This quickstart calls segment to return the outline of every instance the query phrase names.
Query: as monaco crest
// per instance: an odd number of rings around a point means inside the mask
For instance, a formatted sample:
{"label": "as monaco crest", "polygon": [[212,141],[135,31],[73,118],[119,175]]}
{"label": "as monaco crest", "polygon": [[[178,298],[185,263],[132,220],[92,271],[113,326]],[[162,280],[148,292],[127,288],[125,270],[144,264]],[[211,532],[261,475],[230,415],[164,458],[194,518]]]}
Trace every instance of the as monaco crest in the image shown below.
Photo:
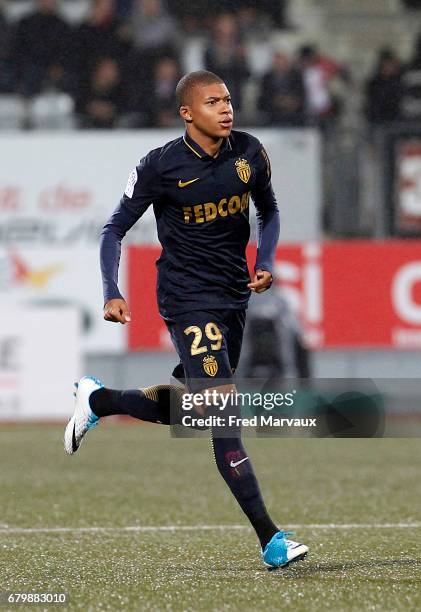
{"label": "as monaco crest", "polygon": [[214,356],[210,356],[208,355],[204,357],[203,361],[203,365],[205,373],[212,377],[214,377],[216,374],[218,370],[218,364]]}
{"label": "as monaco crest", "polygon": [[249,180],[251,175],[251,169],[249,164],[247,160],[243,159],[238,159],[235,163],[237,173],[239,177],[244,183],[248,183]]}

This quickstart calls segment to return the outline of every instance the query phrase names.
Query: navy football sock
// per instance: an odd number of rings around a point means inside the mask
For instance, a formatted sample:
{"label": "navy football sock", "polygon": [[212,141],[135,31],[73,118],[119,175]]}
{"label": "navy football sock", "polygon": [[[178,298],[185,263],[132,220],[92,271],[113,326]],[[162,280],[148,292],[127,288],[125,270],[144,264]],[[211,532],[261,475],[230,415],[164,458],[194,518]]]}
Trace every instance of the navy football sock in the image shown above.
{"label": "navy football sock", "polygon": [[[141,389],[127,390],[116,390],[104,388],[100,388],[92,393],[89,400],[92,411],[99,417],[121,414],[129,415],[138,419],[149,422],[165,424],[170,424],[170,404],[173,397],[178,397],[178,388],[170,385],[158,385]],[[172,392],[176,395],[171,396]]]}
{"label": "navy football sock", "polygon": [[[270,517],[266,509],[252,464],[242,444],[240,428],[230,428],[212,427],[212,436],[213,451],[218,469],[243,511],[251,523],[259,539],[262,549],[279,530]],[[230,434],[234,437],[225,437]]]}

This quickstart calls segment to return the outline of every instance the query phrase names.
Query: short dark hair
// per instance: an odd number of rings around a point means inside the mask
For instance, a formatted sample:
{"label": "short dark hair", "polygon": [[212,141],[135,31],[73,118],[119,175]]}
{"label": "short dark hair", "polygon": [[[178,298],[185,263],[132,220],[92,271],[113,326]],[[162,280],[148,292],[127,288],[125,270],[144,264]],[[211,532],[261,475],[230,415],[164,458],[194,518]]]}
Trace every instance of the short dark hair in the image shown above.
{"label": "short dark hair", "polygon": [[204,70],[199,70],[187,74],[182,77],[178,83],[175,90],[177,105],[178,108],[189,103],[192,90],[198,86],[210,85],[214,83],[219,83],[223,84],[224,82],[220,77],[212,72]]}

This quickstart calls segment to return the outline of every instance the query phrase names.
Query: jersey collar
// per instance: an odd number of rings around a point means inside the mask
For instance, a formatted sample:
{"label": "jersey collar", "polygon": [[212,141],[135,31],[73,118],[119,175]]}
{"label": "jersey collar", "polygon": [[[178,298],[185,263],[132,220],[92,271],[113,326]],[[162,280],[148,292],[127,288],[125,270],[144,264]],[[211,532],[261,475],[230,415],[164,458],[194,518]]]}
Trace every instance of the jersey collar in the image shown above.
{"label": "jersey collar", "polygon": [[[200,147],[189,135],[186,131],[183,137],[183,141],[190,151],[200,158],[204,158],[217,159],[213,158]],[[219,155],[227,150],[232,150],[232,146],[230,141],[230,137],[224,139],[220,149],[218,157]]]}

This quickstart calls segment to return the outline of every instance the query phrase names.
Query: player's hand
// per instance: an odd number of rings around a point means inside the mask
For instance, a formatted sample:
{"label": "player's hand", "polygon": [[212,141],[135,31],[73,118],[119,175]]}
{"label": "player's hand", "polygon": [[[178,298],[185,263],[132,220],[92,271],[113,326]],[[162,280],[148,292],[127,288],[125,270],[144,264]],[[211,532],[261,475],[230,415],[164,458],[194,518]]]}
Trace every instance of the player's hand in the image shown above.
{"label": "player's hand", "polygon": [[267,271],[258,269],[255,273],[252,282],[247,285],[249,289],[254,292],[261,293],[269,289],[272,284],[273,280],[272,274]]}
{"label": "player's hand", "polygon": [[110,300],[105,304],[104,309],[104,320],[124,324],[131,321],[131,317],[129,309],[127,304],[124,299],[119,298]]}

